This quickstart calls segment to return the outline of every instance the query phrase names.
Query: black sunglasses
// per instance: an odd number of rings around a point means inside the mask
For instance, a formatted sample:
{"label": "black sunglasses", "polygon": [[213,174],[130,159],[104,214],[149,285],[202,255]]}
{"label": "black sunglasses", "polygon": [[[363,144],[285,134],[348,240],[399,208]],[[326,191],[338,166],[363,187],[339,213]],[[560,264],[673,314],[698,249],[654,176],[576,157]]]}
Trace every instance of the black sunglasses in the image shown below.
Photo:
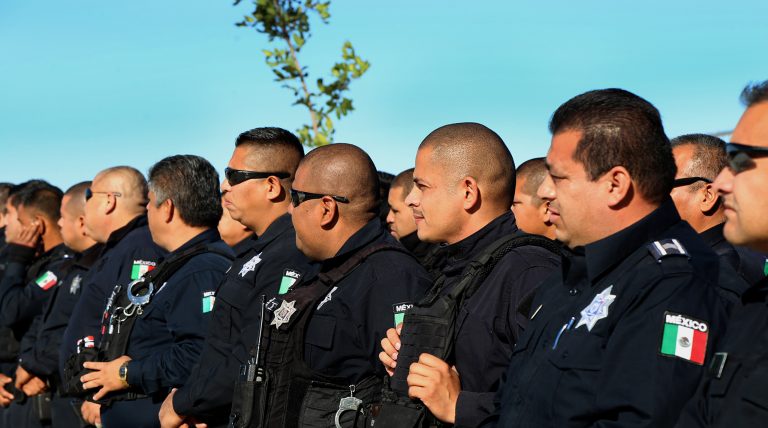
{"label": "black sunglasses", "polygon": [[227,167],[225,170],[225,176],[230,185],[234,186],[248,180],[255,179],[265,179],[271,176],[277,177],[279,179],[284,179],[290,177],[290,174],[286,172],[261,172],[242,170],[234,169]]}
{"label": "black sunglasses", "polygon": [[325,196],[329,196],[334,200],[338,202],[345,203],[349,203],[349,199],[345,197],[341,196],[314,193],[299,191],[292,188],[290,192],[291,196],[291,201],[294,207],[296,207],[302,203],[308,200],[315,199],[319,199]]}
{"label": "black sunglasses", "polygon": [[119,197],[123,195],[119,192],[110,192],[106,191],[100,192],[96,191],[95,193],[91,188],[86,188],[85,193],[85,199],[86,201],[90,200],[93,196],[95,194],[111,194],[115,196],[115,197]]}
{"label": "black sunglasses", "polygon": [[768,156],[768,147],[761,147],[735,143],[727,143],[725,147],[727,155],[729,167],[735,175],[737,174],[754,167],[756,162],[751,158],[755,157]]}
{"label": "black sunglasses", "polygon": [[673,188],[679,187],[686,186],[690,185],[699,181],[703,181],[710,184],[714,181],[707,178],[701,177],[687,177],[685,178],[675,179],[673,182]]}

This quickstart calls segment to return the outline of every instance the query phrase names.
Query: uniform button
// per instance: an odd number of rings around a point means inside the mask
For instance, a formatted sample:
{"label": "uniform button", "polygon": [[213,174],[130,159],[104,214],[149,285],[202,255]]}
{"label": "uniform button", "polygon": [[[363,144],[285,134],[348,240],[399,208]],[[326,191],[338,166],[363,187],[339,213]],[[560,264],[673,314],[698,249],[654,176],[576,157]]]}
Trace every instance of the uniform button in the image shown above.
{"label": "uniform button", "polygon": [[569,291],[569,293],[571,296],[575,296],[579,291],[575,288],[571,288]]}

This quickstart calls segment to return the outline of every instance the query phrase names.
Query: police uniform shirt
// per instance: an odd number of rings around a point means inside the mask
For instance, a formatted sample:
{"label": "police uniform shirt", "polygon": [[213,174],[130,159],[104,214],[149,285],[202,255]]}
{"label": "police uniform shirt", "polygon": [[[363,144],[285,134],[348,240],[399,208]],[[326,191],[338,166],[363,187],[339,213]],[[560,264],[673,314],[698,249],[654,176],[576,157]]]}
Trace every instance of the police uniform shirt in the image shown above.
{"label": "police uniform shirt", "polygon": [[725,337],[715,348],[716,353],[708,366],[707,372],[697,392],[685,408],[676,426],[680,428],[707,427],[768,427],[768,347],[768,279],[764,279],[744,294],[744,305],[734,309]]}
{"label": "police uniform shirt", "polygon": [[624,230],[574,251],[564,264],[561,274],[543,284],[533,306],[532,320],[514,350],[501,392],[500,427],[569,427],[618,426],[668,427],[674,424],[685,402],[693,393],[709,359],[713,344],[724,331],[727,309],[714,284],[718,277],[718,259],[689,225],[681,221],[671,200],[667,199],[662,205],[647,216]]}
{"label": "police uniform shirt", "polygon": [[[160,287],[138,317],[131,331],[126,354],[133,359],[128,363],[127,383],[148,395],[166,392],[168,388],[183,385],[189,375],[191,368],[198,360],[211,317],[215,291],[231,264],[231,260],[215,252],[206,252],[192,257],[163,284],[154,284]],[[181,253],[199,244],[208,244],[219,251],[231,254],[231,249],[221,240],[217,230],[211,229],[199,234],[166,257]]]}
{"label": "police uniform shirt", "polygon": [[[431,281],[427,273],[412,256],[396,251],[381,251],[371,255],[331,289],[319,303],[309,322],[305,338],[305,360],[311,368],[329,376],[341,377],[353,385],[372,375],[384,376],[384,368],[378,359],[381,338],[385,337],[387,329],[394,327],[399,305],[413,303],[422,297],[429,288]],[[398,245],[396,240],[385,230],[377,218],[369,222],[347,240],[334,257],[322,262],[321,271],[327,271],[340,265],[356,252],[369,244],[389,242]]]}
{"label": "police uniform shirt", "polygon": [[38,327],[31,348],[22,351],[19,362],[22,367],[36,376],[45,378],[54,386],[59,383],[58,366],[58,358],[62,335],[67,325],[80,294],[83,278],[95,261],[103,248],[103,244],[96,244],[70,260],[63,266],[64,276],[58,286],[53,289],[51,296],[37,322]]}
{"label": "police uniform shirt", "polygon": [[274,221],[260,237],[249,238],[245,240],[237,257],[218,290],[210,327],[199,362],[194,368],[187,383],[176,391],[173,400],[174,410],[180,415],[191,416],[207,422],[209,426],[226,424],[232,403],[233,387],[241,364],[249,358],[249,347],[257,342],[260,314],[259,308],[262,294],[267,301],[289,286],[296,286],[316,271],[316,265],[312,263],[296,248],[295,235],[290,215],[285,214]]}
{"label": "police uniform shirt", "polygon": [[156,266],[158,262],[167,252],[155,244],[148,228],[146,215],[140,215],[127,224],[110,235],[99,258],[82,281],[82,294],[76,305],[71,318],[63,336],[59,361],[60,370],[63,374],[66,361],[76,352],[78,340],[88,337],[94,339],[93,345],[97,346],[101,333],[101,323],[108,298],[116,285],[120,284],[125,286]]}
{"label": "police uniform shirt", "polygon": [[[540,247],[524,246],[512,250],[501,259],[476,292],[460,307],[455,336],[455,365],[460,376],[461,388],[456,407],[456,426],[476,426],[494,410],[494,397],[500,379],[508,366],[512,349],[527,321],[528,308],[533,293],[542,282],[556,272],[560,264],[560,256]],[[443,248],[444,265],[442,272],[446,277],[442,292],[447,292],[461,280],[463,272],[469,262],[502,236],[518,234],[522,235],[511,212],[506,212],[472,235],[459,242]]]}
{"label": "police uniform shirt", "polygon": [[726,260],[749,285],[753,285],[765,278],[766,262],[766,255],[741,246],[737,247],[729,243],[723,235],[724,223],[720,224],[702,232],[700,235],[705,242],[722,258]]}

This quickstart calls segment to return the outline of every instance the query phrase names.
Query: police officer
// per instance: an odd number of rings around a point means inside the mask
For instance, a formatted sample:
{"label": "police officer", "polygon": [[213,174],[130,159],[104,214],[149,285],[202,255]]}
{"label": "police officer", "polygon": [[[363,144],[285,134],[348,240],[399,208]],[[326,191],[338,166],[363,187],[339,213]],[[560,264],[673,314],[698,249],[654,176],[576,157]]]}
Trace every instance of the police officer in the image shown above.
{"label": "police officer", "polygon": [[[681,428],[696,427],[755,427],[768,425],[768,395],[765,386],[768,381],[768,341],[767,330],[768,315],[767,300],[768,280],[763,279],[748,290],[743,297],[743,305],[735,307],[724,340],[717,344],[715,356],[699,389],[681,416],[677,426]],[[716,178],[714,186],[723,199],[726,220],[724,230],[725,237],[733,245],[744,245],[761,252],[768,251],[768,222],[763,188],[768,177],[768,107],[768,81],[745,87],[741,97],[747,107],[732,134],[732,143],[727,144],[728,166]]]}
{"label": "police officer", "polygon": [[[9,264],[0,286],[0,325],[13,331],[20,344],[20,350],[28,349],[34,343],[36,328],[31,323],[42,310],[44,305],[63,276],[62,266],[66,260],[72,258],[72,252],[63,245],[58,223],[62,192],[57,188],[45,182],[29,184],[10,197],[15,206],[17,222],[9,230]],[[50,418],[44,415],[50,411],[48,401],[41,397],[24,400],[21,396],[37,396],[39,390],[47,388],[43,380],[26,372],[22,366],[16,366],[14,387],[23,393],[16,398],[22,398],[11,405],[6,416],[8,426],[45,426],[50,424]]]}
{"label": "police officer", "polygon": [[13,186],[12,184],[3,182],[4,183],[0,183],[0,281],[5,270],[6,260],[6,251],[5,228],[8,221],[8,214],[6,205],[10,190]]}
{"label": "police officer", "polygon": [[231,264],[232,252],[221,239],[216,228],[222,214],[218,175],[212,165],[202,158],[194,155],[179,155],[164,158],[149,169],[148,225],[154,242],[169,253],[161,263],[141,280],[126,287],[116,286],[108,305],[105,333],[100,346],[100,362],[85,362],[84,367],[92,371],[80,378],[85,389],[94,389],[93,401],[107,399],[108,404],[101,407],[101,421],[108,427],[161,426],[157,417],[160,405],[170,389],[185,384],[192,367],[199,357],[211,315],[216,287]]}
{"label": "police officer", "polygon": [[718,258],[689,225],[681,220],[669,196],[675,171],[674,162],[658,111],[644,99],[618,88],[586,92],[560,106],[551,119],[552,142],[546,158],[549,174],[539,189],[539,196],[550,202],[550,217],[556,228],[557,238],[570,250],[561,272],[545,284],[534,301],[530,325],[515,347],[501,392],[500,426],[533,427],[641,426],[672,427],[687,397],[691,395],[710,358],[712,347],[725,327],[727,307],[717,291]]}
{"label": "police officer", "polygon": [[165,400],[159,415],[163,428],[175,428],[187,421],[203,421],[210,427],[226,425],[232,405],[233,387],[241,365],[249,359],[249,350],[244,335],[260,324],[260,303],[287,291],[289,287],[298,285],[316,269],[296,247],[294,230],[288,211],[290,203],[290,191],[297,166],[304,155],[304,150],[297,137],[284,129],[273,127],[261,127],[244,132],[236,139],[234,152],[226,170],[226,177],[222,184],[224,206],[233,223],[246,227],[258,236],[244,242],[231,269],[218,289],[211,325],[199,363],[193,370],[189,380]]}
{"label": "police officer", "polygon": [[60,217],[58,223],[64,243],[68,248],[76,253],[74,257],[63,263],[60,269],[63,276],[58,285],[54,288],[43,312],[35,319],[33,337],[29,348],[22,350],[19,360],[20,369],[17,373],[17,382],[21,373],[39,378],[45,383],[27,382],[24,392],[28,396],[35,396],[44,392],[43,384],[51,391],[51,422],[53,426],[62,428],[79,427],[80,423],[69,398],[62,395],[58,361],[58,357],[61,338],[80,293],[82,278],[99,254],[102,246],[85,234],[84,223],[85,190],[90,187],[90,182],[83,182],[75,185],[66,191],[62,199]]}
{"label": "police officer", "polygon": [[518,225],[524,232],[544,236],[550,239],[555,239],[555,228],[549,219],[548,203],[537,195],[537,191],[547,174],[545,158],[533,158],[520,164],[516,171],[516,181],[513,201],[511,208],[515,216]]}
{"label": "police officer", "polygon": [[[550,249],[529,245],[512,248],[500,258],[485,277],[476,277],[477,291],[458,291],[462,281],[499,241],[523,236],[510,209],[515,183],[514,160],[502,139],[489,128],[477,123],[458,123],[441,127],[429,134],[417,149],[414,186],[406,201],[413,211],[420,240],[447,244],[442,250],[444,261],[435,295],[456,297],[458,315],[442,320],[456,325],[445,348],[431,352],[419,351],[420,343],[402,344],[397,330],[391,328],[382,342],[381,360],[393,375],[393,389],[402,396],[419,399],[439,421],[460,426],[476,426],[493,408],[493,399],[498,381],[509,362],[509,355],[525,324],[530,301],[538,285],[555,271],[559,263],[559,255]],[[424,308],[429,315],[439,316],[431,311],[442,306],[431,303]],[[411,328],[407,314],[403,329]],[[452,347],[454,351],[445,355],[439,355]],[[410,355],[411,361],[404,359],[405,353]]]}
{"label": "police officer", "polygon": [[[237,386],[232,418],[234,426],[282,426],[351,426],[358,412],[377,400],[384,371],[377,358],[378,338],[397,321],[401,306],[407,306],[422,295],[430,283],[428,275],[415,259],[387,233],[377,215],[379,211],[378,181],[375,166],[366,153],[351,144],[336,144],[318,148],[309,153],[299,165],[292,191],[292,219],[296,232],[296,245],[307,257],[321,262],[320,271],[316,277],[267,304],[270,322],[262,331],[263,346],[259,349],[257,338],[251,338],[256,377],[243,376]],[[262,373],[271,381],[261,382]]]}
{"label": "police officer", "polygon": [[[408,195],[413,187],[413,167],[400,173],[393,179],[389,190],[388,197],[389,212],[386,218],[386,223],[390,233],[394,237],[407,249],[413,253],[423,264],[429,258],[433,255],[437,247],[436,244],[421,241],[418,237],[416,230],[416,224],[413,217],[411,208],[405,203],[405,199]],[[429,270],[432,266],[424,266]]]}
{"label": "police officer", "polygon": [[725,208],[712,184],[717,175],[727,164],[727,159],[724,142],[719,138],[702,134],[688,134],[670,140],[677,170],[671,196],[682,219],[688,222],[724,261],[730,264],[750,286],[765,277],[766,256],[744,247],[736,247],[727,242],[723,234]]}
{"label": "police officer", "polygon": [[[126,285],[155,267],[158,261],[166,252],[153,242],[147,224],[146,212],[147,198],[147,185],[144,176],[134,168],[126,166],[117,166],[102,171],[96,175],[91,186],[85,193],[86,200],[84,221],[86,232],[92,239],[105,245],[99,257],[81,283],[81,294],[63,336],[59,359],[60,369],[63,379],[62,388],[66,393],[84,395],[79,377],[83,374],[82,363],[95,357],[96,346],[101,335],[101,324],[107,300],[116,284]],[[83,417],[90,423],[98,422],[100,417],[98,403],[84,402],[82,408]]]}

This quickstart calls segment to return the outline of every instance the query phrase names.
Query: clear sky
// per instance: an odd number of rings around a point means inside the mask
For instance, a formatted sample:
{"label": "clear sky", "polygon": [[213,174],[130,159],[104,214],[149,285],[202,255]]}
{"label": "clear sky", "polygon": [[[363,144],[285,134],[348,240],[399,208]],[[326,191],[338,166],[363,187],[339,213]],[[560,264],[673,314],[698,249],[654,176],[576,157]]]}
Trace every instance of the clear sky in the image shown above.
{"label": "clear sky", "polygon": [[[451,122],[478,121],[492,128],[504,138],[517,162],[546,154],[549,140],[547,121],[558,105],[580,92],[603,87],[622,87],[645,97],[661,110],[669,137],[692,132],[714,132],[732,129],[742,110],[737,97],[746,82],[768,79],[767,1],[518,1],[395,0],[391,1],[333,0],[330,25],[317,24],[301,58],[313,79],[326,74],[345,40],[352,41],[358,53],[373,64],[368,73],[351,87],[356,111],[338,123],[336,141],[357,144],[370,153],[378,168],[395,173],[412,165],[417,145],[434,128]],[[268,45],[266,36],[232,25],[253,8],[247,1],[234,8],[231,1],[191,0],[61,1],[0,0],[0,181],[16,182],[39,177],[65,188],[111,165],[129,164],[145,172],[155,161],[172,154],[197,154],[206,157],[222,172],[231,154],[236,135],[256,126],[280,126],[294,131],[309,118],[305,110],[291,105],[291,94],[274,82],[260,50]]]}

